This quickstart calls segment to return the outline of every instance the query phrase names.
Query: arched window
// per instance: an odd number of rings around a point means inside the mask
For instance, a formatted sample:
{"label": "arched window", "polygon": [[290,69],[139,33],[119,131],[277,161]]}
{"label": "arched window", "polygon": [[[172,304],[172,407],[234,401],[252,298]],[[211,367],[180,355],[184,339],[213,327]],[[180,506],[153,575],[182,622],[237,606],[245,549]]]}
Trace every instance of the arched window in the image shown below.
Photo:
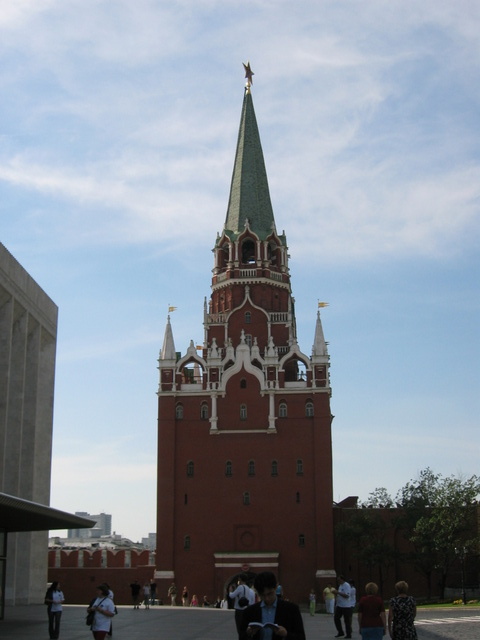
{"label": "arched window", "polygon": [[285,364],[284,370],[285,372],[285,382],[305,382],[307,378],[307,370],[306,365],[304,361],[294,356],[289,360]]}
{"label": "arched window", "polygon": [[286,418],[287,416],[287,406],[286,402],[281,402],[279,406],[279,417],[282,418]]}
{"label": "arched window", "polygon": [[190,461],[187,462],[187,476],[189,477],[193,477],[194,475],[194,462],[190,460]]}
{"label": "arched window", "polygon": [[254,476],[255,474],[255,462],[254,460],[250,460],[248,463],[248,475],[250,476]]}
{"label": "arched window", "polygon": [[247,408],[246,404],[242,404],[240,407],[240,419],[243,420],[247,420]]}
{"label": "arched window", "polygon": [[244,492],[243,495],[243,504],[246,505],[250,505],[250,496],[249,492]]}
{"label": "arched window", "polygon": [[177,403],[175,411],[176,411],[176,419],[183,419],[184,415],[183,405],[181,403]]}
{"label": "arched window", "polygon": [[200,418],[203,420],[207,420],[208,418],[208,406],[206,403],[202,403],[200,410]]}
{"label": "arched window", "polygon": [[252,345],[252,335],[250,334],[245,334],[245,342],[251,349]]}
{"label": "arched window", "polygon": [[303,463],[302,459],[297,459],[296,466],[296,474],[299,475],[303,475]]}
{"label": "arched window", "polygon": [[250,239],[246,239],[242,245],[242,264],[255,264],[255,247],[254,242]]}
{"label": "arched window", "polygon": [[184,550],[190,550],[191,546],[191,540],[189,535],[185,535],[187,536],[184,536]]}
{"label": "arched window", "polygon": [[298,539],[298,543],[299,547],[305,547],[305,535],[303,534],[299,534]]}
{"label": "arched window", "polygon": [[277,476],[278,474],[278,462],[275,460],[273,460],[271,464],[271,476]]}
{"label": "arched window", "polygon": [[247,386],[247,382],[245,378],[242,378],[240,382],[240,388],[245,389]]}
{"label": "arched window", "polygon": [[296,492],[296,502],[299,503],[300,503],[300,492]]}
{"label": "arched window", "polygon": [[250,324],[251,322],[251,313],[252,312],[248,311],[246,312],[245,313],[245,324]]}
{"label": "arched window", "polygon": [[314,406],[312,401],[307,401],[305,404],[305,413],[306,417],[313,417],[314,415]]}
{"label": "arched window", "polygon": [[227,477],[231,477],[233,473],[232,470],[232,463],[229,459],[227,462],[226,460],[225,470],[225,474]]}

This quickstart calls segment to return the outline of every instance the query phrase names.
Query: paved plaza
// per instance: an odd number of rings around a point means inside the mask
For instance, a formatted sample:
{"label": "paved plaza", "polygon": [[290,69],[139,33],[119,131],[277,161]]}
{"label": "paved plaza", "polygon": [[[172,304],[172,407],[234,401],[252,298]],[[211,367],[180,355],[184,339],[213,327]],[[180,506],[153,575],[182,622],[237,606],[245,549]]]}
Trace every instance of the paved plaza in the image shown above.
{"label": "paved plaza", "polygon": [[[126,606],[120,606],[118,615],[114,619],[113,640],[237,640],[233,612],[214,609],[198,609],[165,606],[136,610]],[[480,640],[480,608],[457,609],[419,610],[417,617],[417,631],[419,640]],[[7,607],[5,618],[0,624],[0,638],[7,640],[48,640],[48,630],[46,609],[45,605]],[[91,640],[92,634],[85,624],[86,606],[69,605],[64,607],[61,625],[60,640]],[[330,640],[334,638],[335,632],[332,616],[320,614],[313,617],[304,612],[304,618],[307,640]],[[353,638],[360,639],[355,615]]]}

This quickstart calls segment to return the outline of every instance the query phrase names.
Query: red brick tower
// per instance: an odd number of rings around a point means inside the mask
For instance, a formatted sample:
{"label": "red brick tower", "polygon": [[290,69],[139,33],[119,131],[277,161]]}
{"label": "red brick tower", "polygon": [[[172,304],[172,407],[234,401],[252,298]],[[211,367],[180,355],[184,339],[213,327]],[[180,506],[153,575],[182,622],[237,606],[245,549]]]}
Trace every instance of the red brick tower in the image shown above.
{"label": "red brick tower", "polygon": [[291,291],[286,236],[276,230],[261,145],[248,81],[244,98],[228,208],[224,228],[216,240],[210,302],[204,307],[204,344],[200,356],[192,341],[185,355],[176,354],[169,316],[159,360],[158,457],[157,582],[163,595],[172,581],[180,588],[185,584],[196,595],[221,596],[227,583],[242,570],[254,573],[267,569],[276,572],[288,598],[305,602],[312,587],[319,589],[333,576],[332,471],[329,357],[318,312],[312,355],[304,355],[297,342],[294,303]]}

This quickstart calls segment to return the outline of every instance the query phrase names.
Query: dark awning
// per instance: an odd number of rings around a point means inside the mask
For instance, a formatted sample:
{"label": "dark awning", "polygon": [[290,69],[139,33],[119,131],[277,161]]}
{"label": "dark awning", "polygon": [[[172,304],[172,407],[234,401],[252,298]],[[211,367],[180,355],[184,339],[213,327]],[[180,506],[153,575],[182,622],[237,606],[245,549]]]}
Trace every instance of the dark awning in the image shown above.
{"label": "dark awning", "polygon": [[44,531],[62,529],[67,529],[90,528],[95,525],[95,521],[55,509],[48,506],[8,495],[4,493],[0,493],[0,529],[4,529],[8,532],[31,531]]}

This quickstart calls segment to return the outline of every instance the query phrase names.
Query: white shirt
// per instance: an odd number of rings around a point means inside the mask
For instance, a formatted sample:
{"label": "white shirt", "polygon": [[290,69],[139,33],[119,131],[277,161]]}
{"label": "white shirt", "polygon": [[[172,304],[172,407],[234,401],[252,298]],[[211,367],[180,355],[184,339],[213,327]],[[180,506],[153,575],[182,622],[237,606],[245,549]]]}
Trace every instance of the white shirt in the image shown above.
{"label": "white shirt", "polygon": [[350,585],[350,593],[349,606],[353,608],[356,606],[356,589],[354,586]]}
{"label": "white shirt", "polygon": [[[92,627],[92,631],[109,631],[111,623],[111,616],[106,616],[96,610]],[[103,610],[109,611],[113,614],[115,606],[112,600],[108,597],[103,596],[96,599],[92,606],[94,607],[98,607]]]}
{"label": "white shirt", "polygon": [[62,610],[62,603],[64,600],[64,596],[63,592],[59,590],[56,590],[52,592],[51,599],[54,601],[51,605],[50,611],[53,612],[61,612]]}
{"label": "white shirt", "polygon": [[248,606],[255,603],[255,595],[252,589],[251,589],[246,585],[242,584],[237,586],[237,587],[234,591],[229,593],[229,597],[235,599],[234,608],[238,610],[242,610],[247,607],[241,607],[238,602],[240,598],[245,597],[248,599]]}
{"label": "white shirt", "polygon": [[[343,608],[347,608],[351,606],[350,603],[351,590],[350,586],[347,582],[343,582],[337,589],[338,593],[336,599],[336,606]],[[347,598],[340,595],[341,593],[346,594]]]}

